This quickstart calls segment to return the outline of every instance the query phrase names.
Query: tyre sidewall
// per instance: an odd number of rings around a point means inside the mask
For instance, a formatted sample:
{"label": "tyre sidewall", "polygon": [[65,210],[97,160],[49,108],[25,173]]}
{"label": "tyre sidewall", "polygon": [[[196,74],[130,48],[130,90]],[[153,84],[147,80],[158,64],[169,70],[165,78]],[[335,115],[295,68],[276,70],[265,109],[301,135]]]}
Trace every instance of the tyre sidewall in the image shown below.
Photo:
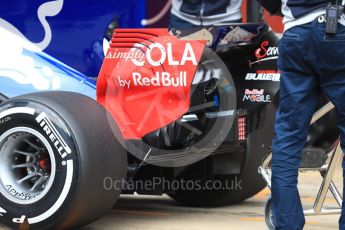
{"label": "tyre sidewall", "polygon": [[[54,181],[47,194],[35,203],[29,204],[19,204],[9,200],[0,193],[0,207],[7,212],[0,217],[9,227],[18,228],[24,225],[29,225],[33,228],[45,228],[48,226],[52,226],[60,220],[65,210],[72,207],[74,194],[77,189],[78,167],[78,148],[75,143],[73,135],[65,121],[54,111],[37,102],[25,101],[17,100],[19,101],[9,102],[3,105],[0,109],[0,136],[5,132],[11,129],[19,127],[26,127],[34,130],[40,133],[46,140],[49,144],[55,157],[56,169]],[[0,143],[0,148],[2,147],[2,143]]]}

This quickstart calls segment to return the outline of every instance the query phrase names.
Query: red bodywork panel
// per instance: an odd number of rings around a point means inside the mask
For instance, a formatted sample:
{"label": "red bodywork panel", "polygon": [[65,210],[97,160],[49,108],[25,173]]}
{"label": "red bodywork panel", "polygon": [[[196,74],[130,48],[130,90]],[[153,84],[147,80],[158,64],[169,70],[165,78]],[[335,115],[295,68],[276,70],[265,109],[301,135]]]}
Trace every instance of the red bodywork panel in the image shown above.
{"label": "red bodywork panel", "polygon": [[190,95],[191,85],[205,46],[205,41],[189,40],[180,40],[172,35],[165,29],[117,29],[114,33],[110,46],[98,77],[97,88],[97,99],[112,115],[119,126],[123,136],[126,139],[139,139],[151,132],[167,125],[180,118],[188,111],[190,103]]}

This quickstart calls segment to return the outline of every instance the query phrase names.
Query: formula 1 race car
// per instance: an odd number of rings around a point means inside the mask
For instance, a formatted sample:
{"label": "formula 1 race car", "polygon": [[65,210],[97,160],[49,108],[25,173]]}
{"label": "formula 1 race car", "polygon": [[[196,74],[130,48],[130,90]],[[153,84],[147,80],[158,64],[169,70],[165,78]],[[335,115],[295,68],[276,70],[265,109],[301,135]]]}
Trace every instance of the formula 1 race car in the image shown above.
{"label": "formula 1 race car", "polygon": [[[277,68],[278,38],[266,24],[231,24],[186,30],[146,29],[116,29],[112,37],[97,82],[43,52],[38,52],[33,45],[23,42],[21,50],[10,45],[21,43],[21,39],[9,32],[7,43],[0,43],[0,69],[0,222],[12,228],[29,227],[33,229],[72,228],[87,224],[99,218],[115,204],[121,192],[158,195],[167,194],[184,205],[203,206],[228,205],[249,198],[266,186],[257,171],[265,155],[269,153],[273,132],[274,113],[278,100],[280,74]],[[331,113],[313,125],[305,152],[314,156],[322,156],[338,137],[335,120]],[[8,31],[0,28],[0,33],[5,36]]]}
{"label": "formula 1 race car", "polygon": [[[24,224],[37,228],[69,228],[86,224],[101,216],[114,205],[123,188],[123,193],[156,194],[166,193],[174,199],[188,205],[201,206],[224,205],[241,201],[255,194],[265,186],[257,171],[263,157],[269,152],[273,133],[273,122],[280,75],[277,69],[277,38],[265,24],[236,24],[182,31],[176,30],[169,33],[166,29],[117,29],[114,34],[97,82],[97,102],[89,97],[78,93],[63,91],[44,91],[7,98],[6,93],[11,91],[18,80],[13,72],[1,70],[2,77],[7,73],[8,78],[1,78],[2,102],[0,109],[0,220],[7,225],[16,228]],[[39,62],[30,67],[67,76],[72,70],[61,63],[52,67],[52,62]],[[312,135],[309,139],[308,151],[323,151],[333,140],[314,141],[321,135]],[[69,86],[90,93],[96,86],[92,81],[81,81],[79,77],[69,81]],[[166,182],[177,181],[191,182],[189,188],[165,186]],[[130,186],[135,182],[151,180],[161,178],[151,187]],[[46,55],[31,53],[44,61],[49,60]],[[326,126],[319,124],[316,129],[332,128],[329,122]],[[32,80],[31,84],[41,84],[41,81]],[[116,186],[120,180],[125,186]],[[312,148],[313,143],[323,144]],[[31,73],[28,65],[24,70]]]}

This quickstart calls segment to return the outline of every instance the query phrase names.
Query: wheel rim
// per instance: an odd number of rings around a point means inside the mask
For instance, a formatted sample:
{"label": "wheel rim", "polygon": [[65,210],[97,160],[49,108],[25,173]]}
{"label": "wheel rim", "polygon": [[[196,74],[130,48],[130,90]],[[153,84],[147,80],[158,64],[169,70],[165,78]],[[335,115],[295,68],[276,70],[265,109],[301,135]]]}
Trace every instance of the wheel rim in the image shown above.
{"label": "wheel rim", "polygon": [[273,218],[273,214],[272,205],[270,205],[269,214],[268,213],[270,224],[273,228],[274,227]]}
{"label": "wheel rim", "polygon": [[43,135],[31,128],[25,127],[18,127],[9,130],[0,136],[0,193],[9,200],[18,204],[31,204],[36,202],[43,198],[48,192],[52,186],[55,177],[56,169],[56,165],[54,153],[49,143]]}
{"label": "wheel rim", "polygon": [[275,227],[273,219],[274,218],[273,215],[272,202],[271,198],[267,201],[266,206],[266,211],[265,215],[266,223],[270,230],[272,229],[273,230]]}

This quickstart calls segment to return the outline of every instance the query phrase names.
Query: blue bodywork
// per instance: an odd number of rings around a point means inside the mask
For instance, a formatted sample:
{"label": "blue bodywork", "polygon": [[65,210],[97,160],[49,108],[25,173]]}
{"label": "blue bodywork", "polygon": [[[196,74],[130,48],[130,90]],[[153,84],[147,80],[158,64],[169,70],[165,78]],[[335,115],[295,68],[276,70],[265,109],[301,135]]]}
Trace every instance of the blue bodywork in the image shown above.
{"label": "blue bodywork", "polygon": [[83,94],[95,99],[96,97],[96,82],[92,79],[70,67],[48,55],[42,52],[38,53],[24,50],[21,57],[24,63],[27,61],[27,64],[21,65],[15,65],[14,67],[6,68],[0,66],[0,92],[9,98],[20,95],[33,92],[52,90],[60,90],[76,92]]}
{"label": "blue bodywork", "polygon": [[[146,0],[104,0],[100,1],[92,0],[29,0],[18,0],[12,1],[6,0],[1,4],[0,11],[0,92],[6,96],[11,97],[30,92],[34,92],[42,90],[63,90],[79,92],[95,98],[95,83],[94,78],[98,75],[104,56],[104,47],[107,30],[110,24],[125,28],[141,27],[141,20],[146,17]],[[47,41],[43,49],[33,50],[29,48],[26,43],[39,43],[43,41]]]}

